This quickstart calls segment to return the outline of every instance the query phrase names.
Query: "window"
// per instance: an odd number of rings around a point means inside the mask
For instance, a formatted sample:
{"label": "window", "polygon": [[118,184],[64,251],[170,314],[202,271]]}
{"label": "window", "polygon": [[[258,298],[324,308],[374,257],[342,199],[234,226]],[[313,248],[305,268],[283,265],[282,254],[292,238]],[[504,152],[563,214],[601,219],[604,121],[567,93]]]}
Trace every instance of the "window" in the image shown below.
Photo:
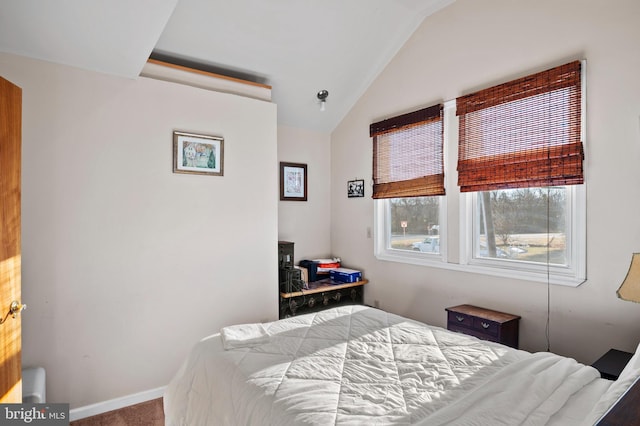
{"label": "window", "polygon": [[443,105],[434,106],[398,116],[372,124],[370,128],[370,134],[373,138],[373,159],[374,181],[373,196],[380,208],[381,224],[376,233],[376,251],[393,257],[410,255],[414,259],[433,257],[441,258],[440,232],[441,199],[445,192],[444,185],[443,140]]}
{"label": "window", "polygon": [[571,186],[583,183],[582,108],[581,63],[577,61],[571,63],[461,97],[456,100],[456,112],[459,118],[458,164],[460,191],[470,193],[473,207],[469,213],[473,222],[472,232],[466,234],[473,252],[466,259],[475,264],[556,277],[581,279],[584,274],[574,253],[582,253],[575,243],[579,236],[571,228],[585,209],[571,209],[573,200],[585,202]]}
{"label": "window", "polygon": [[584,282],[586,269],[586,193],[584,185],[515,189],[468,193],[463,195],[466,202],[461,207],[461,232],[465,235],[461,245],[460,262],[468,271],[571,286],[576,286]]}
{"label": "window", "polygon": [[413,197],[382,199],[376,200],[375,220],[376,224],[375,239],[375,255],[380,259],[421,264],[439,264],[446,260],[446,228],[442,219],[445,217],[446,207],[443,196],[434,196],[430,197]]}
{"label": "window", "polygon": [[[442,174],[457,167],[458,175],[449,172],[445,180],[448,195],[411,199],[395,194],[392,199],[376,200],[376,231],[375,250],[377,258],[413,263],[427,264],[452,269],[570,285],[579,285],[585,279],[586,201],[583,168],[584,88],[583,84],[584,62],[576,61],[571,63],[467,95],[445,103],[442,117],[444,166]],[[405,152],[405,157],[391,158],[392,168],[413,157]],[[448,226],[459,238],[448,240],[446,230]],[[460,219],[458,223],[447,223],[445,217],[455,217],[457,212]],[[374,188],[376,184],[376,158],[374,154]],[[394,137],[403,138],[399,132]]]}
{"label": "window", "polygon": [[571,219],[568,215],[570,209],[566,203],[571,191],[568,187],[526,188],[480,192],[475,194],[474,211],[473,216],[475,220],[473,237],[474,245],[474,259],[509,259],[515,261],[549,264],[563,266],[568,265],[567,227]]}

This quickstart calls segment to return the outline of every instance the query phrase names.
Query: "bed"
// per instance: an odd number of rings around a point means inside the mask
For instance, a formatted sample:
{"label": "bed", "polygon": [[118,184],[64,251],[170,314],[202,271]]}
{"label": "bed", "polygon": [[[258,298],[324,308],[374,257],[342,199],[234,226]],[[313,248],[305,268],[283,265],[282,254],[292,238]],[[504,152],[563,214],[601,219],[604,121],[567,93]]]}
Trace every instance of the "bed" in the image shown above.
{"label": "bed", "polygon": [[596,369],[548,352],[530,353],[428,325],[374,308],[355,305],[340,307],[263,324],[245,324],[226,327],[196,344],[166,390],[164,397],[166,426],[201,425],[569,425],[591,425],[596,423],[636,380],[640,371],[640,356],[636,353],[617,381],[601,379]]}

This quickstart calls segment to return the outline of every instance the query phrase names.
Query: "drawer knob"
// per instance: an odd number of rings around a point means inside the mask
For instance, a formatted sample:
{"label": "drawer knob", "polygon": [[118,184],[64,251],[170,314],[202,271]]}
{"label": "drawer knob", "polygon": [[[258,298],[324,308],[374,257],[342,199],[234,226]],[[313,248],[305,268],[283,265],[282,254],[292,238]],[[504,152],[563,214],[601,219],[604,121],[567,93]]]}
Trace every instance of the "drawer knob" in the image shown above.
{"label": "drawer knob", "polygon": [[490,324],[485,322],[481,322],[481,326],[485,329],[488,329],[490,326]]}
{"label": "drawer knob", "polygon": [[457,321],[460,322],[464,321],[465,318],[461,316],[456,316]]}

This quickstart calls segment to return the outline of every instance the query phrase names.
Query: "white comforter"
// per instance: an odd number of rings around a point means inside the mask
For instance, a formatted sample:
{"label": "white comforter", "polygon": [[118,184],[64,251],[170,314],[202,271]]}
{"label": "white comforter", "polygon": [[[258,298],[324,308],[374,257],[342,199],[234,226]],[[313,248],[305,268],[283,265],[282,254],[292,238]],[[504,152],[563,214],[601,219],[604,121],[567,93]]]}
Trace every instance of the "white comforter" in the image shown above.
{"label": "white comforter", "polygon": [[190,425],[376,425],[384,424],[461,425],[512,425],[579,424],[611,382],[600,379],[598,372],[573,360],[548,353],[533,354],[433,327],[376,309],[359,306],[347,306],[264,324],[264,328],[235,326],[201,341],[168,387],[164,399],[167,426]]}

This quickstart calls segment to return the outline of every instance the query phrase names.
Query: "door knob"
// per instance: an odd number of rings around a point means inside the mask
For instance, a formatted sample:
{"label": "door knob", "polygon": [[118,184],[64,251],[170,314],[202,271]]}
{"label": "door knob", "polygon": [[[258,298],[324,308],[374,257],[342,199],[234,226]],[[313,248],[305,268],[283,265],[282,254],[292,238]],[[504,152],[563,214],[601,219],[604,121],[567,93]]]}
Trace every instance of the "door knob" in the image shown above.
{"label": "door knob", "polygon": [[14,300],[11,304],[10,307],[10,312],[13,318],[15,318],[21,311],[26,309],[27,305]]}
{"label": "door knob", "polygon": [[23,304],[16,300],[12,301],[14,302],[11,302],[9,311],[5,316],[5,317],[0,320],[0,324],[2,324],[7,320],[10,315],[14,318],[22,311],[27,308],[27,304]]}

